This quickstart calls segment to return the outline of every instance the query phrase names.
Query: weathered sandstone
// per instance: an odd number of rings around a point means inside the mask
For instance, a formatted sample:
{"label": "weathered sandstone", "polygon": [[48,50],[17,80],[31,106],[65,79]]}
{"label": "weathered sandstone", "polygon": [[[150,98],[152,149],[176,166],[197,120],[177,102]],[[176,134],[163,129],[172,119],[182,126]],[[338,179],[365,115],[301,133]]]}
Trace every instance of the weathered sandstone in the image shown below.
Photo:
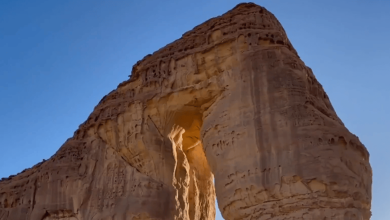
{"label": "weathered sandstone", "polygon": [[218,197],[219,207],[225,219],[233,220],[266,219],[272,220],[303,219],[357,219],[366,220],[370,218],[372,173],[368,153],[357,137],[350,133],[336,114],[326,93],[309,68],[300,59],[281,25],[273,15],[265,9],[252,3],[245,3],[220,16],[209,20],[186,33],[181,38],[139,61],[134,65],[130,79],[121,83],[118,87],[103,98],[88,118],[51,158],[15,176],[0,181],[0,220],[53,220],[110,220],[173,219],[194,220],[215,218],[215,198]]}

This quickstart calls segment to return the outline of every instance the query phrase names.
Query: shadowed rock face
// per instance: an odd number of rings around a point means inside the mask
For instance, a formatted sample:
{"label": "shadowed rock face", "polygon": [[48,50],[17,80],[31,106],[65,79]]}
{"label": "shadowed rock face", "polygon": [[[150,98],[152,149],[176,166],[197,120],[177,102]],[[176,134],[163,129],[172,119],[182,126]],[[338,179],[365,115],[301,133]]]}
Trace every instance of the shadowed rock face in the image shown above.
{"label": "shadowed rock face", "polygon": [[274,220],[291,219],[366,219],[370,218],[372,172],[369,163],[369,154],[358,138],[348,131],[336,114],[326,93],[311,71],[300,59],[277,19],[265,9],[252,3],[238,5],[226,14],[209,20],[184,34],[182,38],[147,56],[133,67],[131,78],[121,83],[117,88],[102,99],[88,118],[65,144],[48,160],[0,182],[0,220],[26,219],[41,220],[57,219],[66,220],[111,220],[172,219],[195,220],[215,218],[215,197],[218,197],[219,207],[225,219],[270,219]]}

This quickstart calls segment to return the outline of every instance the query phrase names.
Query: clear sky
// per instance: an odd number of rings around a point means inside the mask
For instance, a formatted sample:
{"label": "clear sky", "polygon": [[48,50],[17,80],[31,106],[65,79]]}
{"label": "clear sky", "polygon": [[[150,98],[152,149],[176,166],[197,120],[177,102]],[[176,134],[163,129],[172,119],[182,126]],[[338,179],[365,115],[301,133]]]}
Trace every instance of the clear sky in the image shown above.
{"label": "clear sky", "polygon": [[[142,1],[96,0],[90,1],[70,0],[62,1],[0,0],[0,178],[15,174],[51,156],[91,113],[94,107],[104,95],[116,88],[117,84],[128,79],[133,63],[178,38],[185,32],[212,17],[220,15],[240,2],[233,0],[148,0]],[[324,1],[310,0],[266,0],[254,2],[265,7],[275,14],[284,27],[292,43],[305,63],[312,68],[317,78],[324,87],[337,113],[351,132],[359,136],[371,154],[370,159],[374,174],[373,181],[373,200],[372,204],[373,220],[390,220],[390,148],[388,139],[390,135],[390,0],[328,0]]]}

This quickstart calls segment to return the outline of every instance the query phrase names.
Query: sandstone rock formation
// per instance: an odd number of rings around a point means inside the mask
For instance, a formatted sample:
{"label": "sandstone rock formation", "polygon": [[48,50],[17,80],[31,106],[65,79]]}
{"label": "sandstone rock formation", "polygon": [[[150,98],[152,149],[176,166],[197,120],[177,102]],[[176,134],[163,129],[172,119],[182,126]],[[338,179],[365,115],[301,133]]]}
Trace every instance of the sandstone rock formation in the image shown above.
{"label": "sandstone rock formation", "polygon": [[186,33],[181,38],[139,61],[134,65],[130,79],[121,83],[117,88],[102,99],[88,118],[65,144],[48,160],[0,182],[0,220],[49,220],[53,219],[70,220],[139,220],[143,219],[164,220],[181,219],[186,220],[215,219],[215,198],[218,197],[219,207],[225,219],[231,220],[268,219],[276,220],[289,219],[370,219],[372,170],[369,164],[369,154],[358,138],[349,132],[336,114],[324,90],[313,74],[310,68],[306,67],[289,41],[284,30],[273,14],[261,7],[251,3],[245,3],[218,17],[209,20]]}

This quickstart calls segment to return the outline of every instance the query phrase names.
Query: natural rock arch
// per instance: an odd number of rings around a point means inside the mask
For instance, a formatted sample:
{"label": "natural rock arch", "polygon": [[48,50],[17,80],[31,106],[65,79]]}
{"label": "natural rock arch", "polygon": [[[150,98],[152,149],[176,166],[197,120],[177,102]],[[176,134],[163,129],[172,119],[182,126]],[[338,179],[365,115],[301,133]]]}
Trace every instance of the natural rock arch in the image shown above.
{"label": "natural rock arch", "polygon": [[0,219],[94,219],[120,220],[125,219],[213,219],[215,215],[214,201],[217,195],[222,214],[227,219],[370,219],[370,214],[372,172],[369,163],[369,154],[358,138],[348,131],[336,114],[325,92],[311,71],[300,59],[279,22],[270,12],[252,3],[239,5],[222,16],[210,20],[184,34],[182,38],[147,56],[134,66],[130,80],[124,82],[101,100],[92,113],[69,140],[48,160],[0,182]]}

